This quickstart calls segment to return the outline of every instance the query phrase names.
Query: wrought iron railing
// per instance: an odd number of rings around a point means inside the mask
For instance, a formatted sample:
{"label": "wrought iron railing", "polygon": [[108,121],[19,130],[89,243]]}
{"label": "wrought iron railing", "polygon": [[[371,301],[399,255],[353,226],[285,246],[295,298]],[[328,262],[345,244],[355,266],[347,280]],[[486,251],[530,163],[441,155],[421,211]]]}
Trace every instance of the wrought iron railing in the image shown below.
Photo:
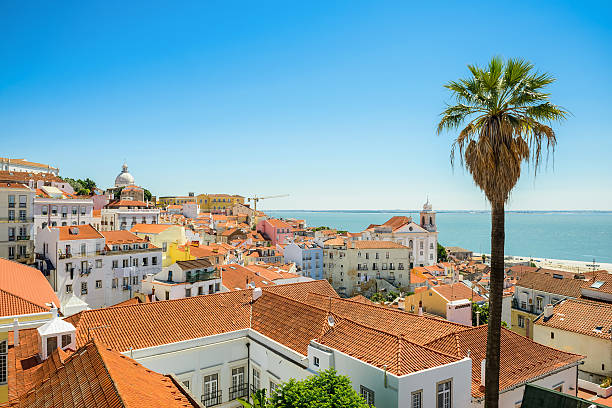
{"label": "wrought iron railing", "polygon": [[205,407],[209,407],[219,405],[222,403],[222,393],[221,391],[217,391],[215,392],[214,392],[203,394],[201,399],[202,403]]}
{"label": "wrought iron railing", "polygon": [[229,390],[229,397],[230,401],[238,398],[242,398],[247,397],[248,393],[248,388],[246,383],[242,383],[235,386],[230,387]]}

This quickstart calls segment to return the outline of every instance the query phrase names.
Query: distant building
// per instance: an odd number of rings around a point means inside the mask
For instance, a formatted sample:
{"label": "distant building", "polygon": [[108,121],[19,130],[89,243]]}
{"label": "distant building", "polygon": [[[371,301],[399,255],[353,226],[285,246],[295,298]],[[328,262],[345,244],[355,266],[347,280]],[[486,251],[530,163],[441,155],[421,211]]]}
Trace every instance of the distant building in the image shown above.
{"label": "distant building", "polygon": [[24,159],[16,159],[4,158],[0,157],[0,170],[4,171],[15,172],[45,173],[51,174],[55,176],[59,176],[59,168],[51,167],[53,166],[28,161]]}
{"label": "distant building", "polygon": [[103,231],[122,230],[128,230],[137,224],[159,224],[160,209],[151,206],[147,203],[142,201],[136,201],[129,199],[111,200],[101,211],[101,228]]}
{"label": "distant building", "polygon": [[292,227],[288,224],[281,220],[277,219],[263,219],[258,222],[257,227],[257,231],[260,233],[274,245],[287,243],[291,241],[293,237]]}
{"label": "distant building", "polygon": [[449,246],[445,247],[447,255],[447,256],[451,256],[456,258],[459,260],[468,260],[472,258],[473,254],[473,252],[469,250],[460,247],[454,246]]}
{"label": "distant building", "polygon": [[65,192],[55,187],[49,186],[43,186],[36,190],[36,194],[34,198],[34,231],[49,226],[65,226],[89,224],[93,223],[93,210],[94,204],[92,198],[85,196],[76,196]]}
{"label": "distant building", "polygon": [[183,226],[167,224],[136,224],[131,227],[131,231],[138,236],[145,239],[162,250],[162,266],[168,266],[175,262],[175,259],[173,259],[169,250],[171,244],[183,245],[187,242],[185,234],[185,229]]}
{"label": "distant building", "polygon": [[244,197],[239,195],[219,194],[201,194],[196,197],[198,203],[200,207],[203,212],[224,213],[231,210],[232,207],[237,204],[244,204]]}
{"label": "distant building", "polygon": [[0,258],[12,260],[22,263],[32,264],[34,260],[34,229],[33,206],[35,191],[26,185],[19,183],[6,183],[0,182]]}
{"label": "distant building", "polygon": [[221,275],[217,268],[206,259],[200,259],[188,261],[178,261],[171,265],[162,269],[162,271],[154,275],[149,275],[142,283],[142,290],[144,294],[153,295],[160,300],[170,300],[215,293],[221,291]]}
{"label": "distant building", "polygon": [[302,275],[315,279],[324,279],[323,257],[324,257],[323,249],[313,242],[291,242],[285,246],[283,253],[285,262],[292,262],[296,264],[298,272]]}
{"label": "distant building", "polygon": [[371,224],[361,235],[361,240],[390,241],[396,242],[410,248],[410,259],[408,264],[410,268],[417,266],[433,265],[437,263],[437,235],[436,214],[431,205],[428,200],[424,205],[420,214],[421,224],[416,224],[411,217],[399,216],[394,216],[383,224],[379,225]]}

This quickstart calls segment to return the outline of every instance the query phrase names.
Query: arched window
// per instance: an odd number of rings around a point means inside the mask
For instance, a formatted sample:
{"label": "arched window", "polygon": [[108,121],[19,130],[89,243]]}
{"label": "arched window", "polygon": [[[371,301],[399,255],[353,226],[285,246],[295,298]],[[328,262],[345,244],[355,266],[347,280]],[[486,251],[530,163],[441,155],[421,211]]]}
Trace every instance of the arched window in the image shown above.
{"label": "arched window", "polygon": [[172,278],[172,272],[170,269],[168,272],[168,281],[172,282],[170,281],[174,280]]}
{"label": "arched window", "polygon": [[423,226],[425,223],[425,218],[423,215],[421,223]]}
{"label": "arched window", "polygon": [[429,220],[429,224],[432,225],[433,225],[432,218],[430,215]]}

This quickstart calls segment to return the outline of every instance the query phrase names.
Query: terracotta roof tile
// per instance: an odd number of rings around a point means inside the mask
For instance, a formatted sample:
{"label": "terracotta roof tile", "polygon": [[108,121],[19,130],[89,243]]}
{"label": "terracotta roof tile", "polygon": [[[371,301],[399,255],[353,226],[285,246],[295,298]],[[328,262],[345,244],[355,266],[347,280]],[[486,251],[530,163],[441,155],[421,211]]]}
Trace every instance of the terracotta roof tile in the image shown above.
{"label": "terracotta roof tile", "polygon": [[60,302],[47,280],[39,270],[16,262],[0,258],[0,315],[5,316],[34,313],[48,311],[50,308],[48,304],[54,303],[56,307],[60,307]]}
{"label": "terracotta roof tile", "polygon": [[173,226],[172,224],[135,224],[130,231],[134,233],[140,233],[157,234],[162,232]]}
{"label": "terracotta roof tile", "polygon": [[608,303],[574,299],[567,299],[553,306],[553,315],[547,320],[542,314],[533,322],[535,324],[595,337],[612,340],[612,305]]}
{"label": "terracotta roof tile", "polygon": [[103,238],[102,234],[89,224],[84,225],[72,226],[63,226],[51,227],[51,229],[59,229],[59,238],[61,241]]}
{"label": "terracotta roof tile", "polygon": [[449,301],[461,300],[465,299],[472,300],[475,302],[487,301],[487,299],[483,297],[475,291],[472,291],[469,287],[462,283],[457,283],[453,284],[446,284],[433,287],[432,289]]}
{"label": "terracotta roof tile", "polygon": [[[500,391],[554,370],[558,369],[582,360],[584,356],[565,352],[536,343],[507,329],[502,328],[501,336],[500,375]],[[467,329],[450,334],[445,337],[441,337],[427,344],[429,347],[461,357],[467,356],[468,350],[473,361],[472,366],[472,396],[478,398],[484,396],[484,387],[480,387],[481,373],[481,361],[486,357],[487,324]]]}
{"label": "terracotta roof tile", "polygon": [[127,230],[118,230],[114,231],[102,231],[100,232],[104,237],[106,241],[106,245],[126,244],[133,243],[144,243],[149,242],[144,239]]}

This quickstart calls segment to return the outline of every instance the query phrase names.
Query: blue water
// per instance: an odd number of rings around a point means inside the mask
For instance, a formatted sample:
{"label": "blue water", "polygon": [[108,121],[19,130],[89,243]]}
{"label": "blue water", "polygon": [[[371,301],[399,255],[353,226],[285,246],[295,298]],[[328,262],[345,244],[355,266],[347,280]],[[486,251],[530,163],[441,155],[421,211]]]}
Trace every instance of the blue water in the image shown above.
{"label": "blue water", "polygon": [[[575,260],[580,261],[592,261],[594,257],[598,262],[612,263],[612,212],[600,212],[579,211],[575,212],[507,212],[506,217],[506,239],[505,252],[509,255],[526,256],[542,258]],[[447,246],[460,246],[476,252],[490,253],[490,212],[437,212],[437,221],[440,243]],[[348,211],[300,211],[270,210],[266,214],[277,217],[305,219],[309,226],[324,226],[352,232],[362,231],[370,224],[379,224],[396,215],[412,216],[417,223],[419,218],[418,212]]]}

